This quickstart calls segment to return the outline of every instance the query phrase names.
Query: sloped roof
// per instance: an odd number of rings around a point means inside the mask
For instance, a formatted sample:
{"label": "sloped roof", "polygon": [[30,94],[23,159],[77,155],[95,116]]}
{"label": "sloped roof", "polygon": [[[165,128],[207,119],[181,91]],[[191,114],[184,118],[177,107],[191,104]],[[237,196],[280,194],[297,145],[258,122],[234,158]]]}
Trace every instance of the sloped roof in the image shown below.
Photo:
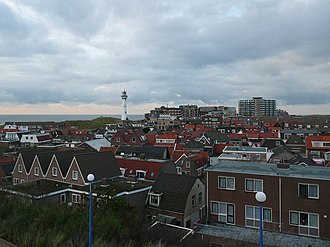
{"label": "sloped roof", "polygon": [[289,139],[286,141],[286,144],[305,144],[304,140],[301,136],[297,135],[290,135]]}
{"label": "sloped roof", "polygon": [[277,147],[281,146],[285,146],[285,144],[282,139],[264,139],[262,142],[261,147],[266,147],[271,150]]}
{"label": "sloped roof", "polygon": [[300,165],[304,163],[305,164],[309,166],[315,166],[315,164],[310,160],[306,158],[302,157],[299,155],[296,156],[292,158],[293,159],[288,160],[288,163],[292,165]]}
{"label": "sloped roof", "polygon": [[85,144],[89,146],[97,151],[100,151],[101,147],[111,147],[111,143],[108,139],[104,138],[100,138],[102,139],[95,139],[87,141],[86,141],[78,146],[78,147],[83,144]]}
{"label": "sloped roof", "polygon": [[120,146],[116,151],[116,155],[121,155],[121,153],[128,154],[136,154],[136,157],[140,157],[140,155],[143,155],[145,158],[150,159],[169,159],[168,147],[148,146],[140,146],[136,147],[130,146]]}
{"label": "sloped roof", "polygon": [[48,168],[51,160],[53,156],[54,152],[47,152],[45,153],[41,153],[37,155],[38,159],[40,163],[41,168],[43,172],[43,174],[46,174]]}
{"label": "sloped roof", "polygon": [[166,210],[175,212],[184,213],[186,204],[187,202],[189,193],[193,186],[197,178],[197,177],[174,174],[161,173],[159,177],[156,181],[151,192],[162,193],[162,196],[160,202],[159,209]]}
{"label": "sloped roof", "polygon": [[104,178],[109,178],[116,177],[121,175],[117,160],[116,160],[112,151],[108,151],[106,152],[96,152],[76,154],[75,157],[78,163],[79,167],[86,182],[88,181],[87,178],[88,174],[92,173],[95,177],[95,182]]}
{"label": "sloped roof", "polygon": [[135,176],[137,170],[141,170],[146,171],[145,179],[155,180],[159,176],[162,166],[165,162],[163,161],[151,161],[136,159],[116,158],[119,166],[120,168],[124,168],[126,169],[125,174],[125,176]]}
{"label": "sloped roof", "polygon": [[227,134],[223,133],[221,133],[218,131],[209,131],[204,133],[205,137],[210,139],[212,144],[217,142],[220,143],[224,143],[228,142],[229,138]]}
{"label": "sloped roof", "polygon": [[56,147],[55,149],[48,150],[50,149],[44,150],[35,150],[21,151],[22,158],[27,172],[29,172],[31,168],[32,164],[33,161],[36,155],[44,153],[53,153],[57,151]]}

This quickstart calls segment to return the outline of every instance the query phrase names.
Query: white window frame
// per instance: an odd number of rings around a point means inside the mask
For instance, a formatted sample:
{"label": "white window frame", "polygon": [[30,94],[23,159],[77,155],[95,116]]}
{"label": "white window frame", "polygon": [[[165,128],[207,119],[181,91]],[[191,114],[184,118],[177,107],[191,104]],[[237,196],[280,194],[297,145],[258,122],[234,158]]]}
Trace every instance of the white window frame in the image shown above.
{"label": "white window frame", "polygon": [[14,178],[13,181],[13,183],[14,185],[19,184],[19,179],[18,178]]}
{"label": "white window frame", "polygon": [[[319,199],[319,185],[317,184],[300,183],[298,183],[298,184],[298,196],[299,198],[314,199]],[[305,197],[306,196],[301,196],[300,191],[300,186],[307,186],[307,196]],[[313,187],[311,186],[316,186],[317,190],[317,196],[315,197],[310,195],[310,187]]]}
{"label": "white window frame", "polygon": [[[222,176],[218,176],[218,189],[227,190],[235,190],[235,177]],[[228,184],[228,179],[233,179],[233,187],[229,187]],[[226,180],[225,181],[225,185],[224,187],[220,187],[221,184],[220,181],[222,179]]]}
{"label": "white window frame", "polygon": [[18,172],[21,173],[23,172],[23,166],[24,165],[20,164],[18,166]]}
{"label": "white window frame", "polygon": [[186,164],[186,168],[190,168],[190,161],[187,161]]}
{"label": "white window frame", "polygon": [[199,192],[198,197],[198,202],[201,203],[203,198],[203,193],[201,192]]}
{"label": "white window frame", "polygon": [[[143,170],[136,170],[136,176],[138,179],[145,180],[145,177],[147,172]],[[137,174],[142,174],[143,173],[144,174],[143,177],[141,177]]]}
{"label": "white window frame", "polygon": [[126,168],[120,168],[121,173],[124,177],[126,169]]}
{"label": "white window frame", "polygon": [[21,183],[24,183],[26,181],[23,179],[21,179]]}
{"label": "white window frame", "polygon": [[[217,215],[218,217],[218,221],[222,223],[233,225],[235,225],[235,204],[233,203],[223,202],[215,201],[211,201],[211,214],[213,215]],[[228,215],[228,206],[232,206],[233,208],[233,215]],[[225,211],[227,212],[221,212],[221,205],[224,206],[225,206]],[[228,221],[228,216],[231,217],[233,217],[233,219],[232,221]],[[216,212],[214,212],[213,204],[217,205],[216,206]],[[226,219],[225,221],[221,221],[221,217],[225,217]]]}
{"label": "white window frame", "polygon": [[72,203],[75,203],[80,204],[81,202],[81,195],[79,194],[74,194],[73,192],[72,197]]}
{"label": "white window frame", "polygon": [[160,198],[162,194],[150,193],[149,194],[149,203],[151,206],[155,206],[159,207],[160,202]]}
{"label": "white window frame", "polygon": [[34,167],[34,174],[35,176],[39,176],[40,173],[39,168],[40,167]]}
{"label": "white window frame", "polygon": [[[258,206],[249,205],[245,205],[245,226],[248,227],[255,228],[259,228],[260,224],[260,207]],[[272,208],[264,207],[262,207],[263,211],[263,222],[266,222],[271,223],[272,221]],[[252,208],[253,212],[253,216],[252,217],[248,217],[247,211],[248,207]],[[265,218],[265,212],[266,210],[270,210],[270,220]],[[253,223],[251,224],[247,223],[249,222]]]}
{"label": "white window frame", "polygon": [[57,175],[57,169],[58,171],[57,167],[52,167],[52,176],[56,177]]}
{"label": "white window frame", "polygon": [[74,170],[72,172],[72,180],[73,180],[77,181],[78,179],[78,171]]}
{"label": "white window frame", "polygon": [[[256,192],[263,192],[263,181],[262,179],[246,178],[245,179],[245,192],[251,192],[255,193]],[[252,180],[253,182],[253,186],[252,190],[249,190],[247,187],[247,182],[248,180]],[[257,190],[256,187],[256,182],[260,182],[261,180],[261,190]]]}
{"label": "white window frame", "polygon": [[[319,214],[315,213],[306,212],[291,210],[289,210],[289,225],[293,226],[298,227],[298,234],[301,235],[315,237],[319,237],[320,225],[320,223]],[[316,216],[317,218],[317,226],[312,226],[310,225],[311,221],[310,219],[311,215]],[[307,225],[301,224],[301,215],[303,214],[307,215]],[[292,213],[297,214],[298,218],[297,219],[298,222],[296,223],[292,223],[291,218]],[[311,231],[313,231],[313,230],[317,232],[317,234],[312,234]],[[307,234],[306,232],[307,230]]]}

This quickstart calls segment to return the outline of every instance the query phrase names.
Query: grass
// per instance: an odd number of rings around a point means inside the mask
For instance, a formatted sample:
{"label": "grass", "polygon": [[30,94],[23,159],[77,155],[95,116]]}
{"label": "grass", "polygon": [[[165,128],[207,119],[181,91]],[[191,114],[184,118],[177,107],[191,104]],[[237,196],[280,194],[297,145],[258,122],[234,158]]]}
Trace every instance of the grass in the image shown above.
{"label": "grass", "polygon": [[92,129],[96,129],[102,127],[103,127],[107,124],[119,123],[120,121],[121,120],[116,118],[110,117],[101,117],[91,120],[68,120],[63,122],[64,126],[77,126],[79,130],[84,130],[88,129],[88,130]]}

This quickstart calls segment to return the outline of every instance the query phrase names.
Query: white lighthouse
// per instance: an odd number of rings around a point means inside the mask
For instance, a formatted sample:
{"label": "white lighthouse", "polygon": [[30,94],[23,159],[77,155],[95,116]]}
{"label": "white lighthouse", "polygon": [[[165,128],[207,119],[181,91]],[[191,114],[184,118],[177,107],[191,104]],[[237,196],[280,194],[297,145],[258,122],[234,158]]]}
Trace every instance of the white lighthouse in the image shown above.
{"label": "white lighthouse", "polygon": [[122,113],[121,120],[127,120],[127,104],[126,99],[127,101],[128,96],[125,90],[122,93],[121,97],[122,101]]}

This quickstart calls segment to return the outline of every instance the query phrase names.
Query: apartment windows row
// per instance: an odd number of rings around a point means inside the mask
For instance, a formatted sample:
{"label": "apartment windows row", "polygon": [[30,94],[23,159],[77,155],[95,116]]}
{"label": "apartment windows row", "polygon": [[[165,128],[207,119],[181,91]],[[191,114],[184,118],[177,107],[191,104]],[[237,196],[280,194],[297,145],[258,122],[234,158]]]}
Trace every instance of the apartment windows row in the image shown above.
{"label": "apartment windows row", "polygon": [[[245,191],[250,192],[258,192],[258,191],[262,192],[263,190],[263,180],[259,179],[254,179],[246,178],[245,181]],[[235,178],[233,177],[219,176],[218,179],[218,188],[220,189],[231,190],[235,190]]]}
{"label": "apartment windows row", "polygon": [[[319,214],[315,213],[294,211],[292,209],[289,213],[289,225],[296,227],[298,227],[298,231],[299,235],[303,235],[317,237],[319,236]],[[222,223],[235,225],[235,204],[226,202],[211,201],[211,215],[215,215],[218,217],[217,220],[218,222]],[[245,226],[253,228],[259,228],[260,222],[260,207],[251,205],[245,205]],[[272,216],[272,209],[267,207],[262,207],[263,218],[263,222],[269,223],[273,223]]]}
{"label": "apartment windows row", "polygon": [[[298,183],[298,197],[302,198],[313,199],[319,199],[319,186],[320,185],[316,184]],[[245,191],[248,192],[262,192],[263,190],[263,180],[259,179],[245,178]],[[218,187],[219,189],[228,190],[235,190],[235,177],[219,176],[218,179]]]}

